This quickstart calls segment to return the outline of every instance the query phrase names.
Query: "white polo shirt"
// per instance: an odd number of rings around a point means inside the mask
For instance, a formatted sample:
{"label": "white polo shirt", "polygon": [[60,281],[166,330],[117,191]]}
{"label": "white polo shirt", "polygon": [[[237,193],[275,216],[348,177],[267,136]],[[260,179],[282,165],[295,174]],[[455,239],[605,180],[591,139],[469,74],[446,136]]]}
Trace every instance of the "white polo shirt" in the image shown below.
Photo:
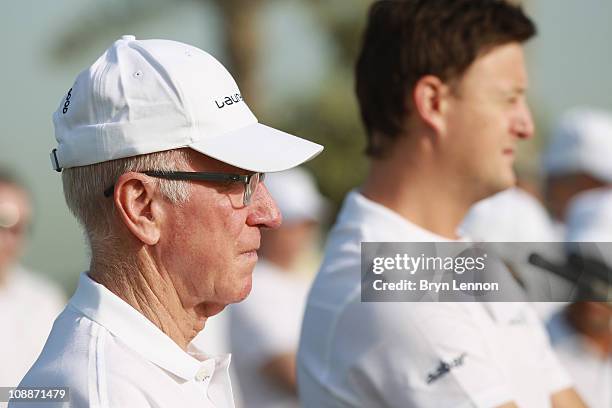
{"label": "white polo shirt", "polygon": [[279,268],[262,258],[256,265],[253,275],[253,288],[248,298],[244,301],[230,306],[230,335],[235,367],[244,401],[249,403],[244,405],[249,408],[284,408],[299,407],[297,397],[262,374],[262,369],[271,358],[281,354],[297,352],[300,330],[309,282]]}
{"label": "white polo shirt", "polygon": [[550,394],[570,386],[570,381],[553,354],[542,326],[532,309],[526,303],[361,303],[360,298],[361,257],[360,242],[433,242],[446,240],[411,223],[389,209],[367,199],[356,191],[347,196],[337,222],[330,235],[324,261],[309,295],[305,313],[298,355],[298,378],[300,398],[304,407],[493,407],[512,401],[525,408],[550,408]]}
{"label": "white polo shirt", "polygon": [[65,309],[57,319],[41,354],[20,385],[22,387],[48,387],[61,386],[70,388],[70,403],[18,403],[15,407],[34,407],[62,406],[74,408],[97,407],[234,407],[228,372],[230,355],[211,357],[192,347],[186,352],[141,314],[103,286],[97,283],[83,273],[80,278],[78,288]]}

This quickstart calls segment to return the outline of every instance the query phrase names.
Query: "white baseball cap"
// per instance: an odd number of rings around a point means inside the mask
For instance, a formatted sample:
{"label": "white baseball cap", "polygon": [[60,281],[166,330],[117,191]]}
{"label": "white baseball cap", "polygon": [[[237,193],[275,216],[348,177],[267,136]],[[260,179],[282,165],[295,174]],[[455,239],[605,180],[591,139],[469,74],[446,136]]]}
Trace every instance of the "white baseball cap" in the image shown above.
{"label": "white baseball cap", "polygon": [[543,164],[545,173],[549,175],[563,175],[575,173],[586,173],[607,182],[612,182],[612,126],[612,113],[601,110],[586,108],[574,108],[563,115],[552,135],[552,139],[543,156]]}
{"label": "white baseball cap", "polygon": [[579,194],[571,200],[568,209],[566,241],[571,242],[612,242],[612,188],[599,188],[589,190]]}
{"label": "white baseball cap", "polygon": [[209,54],[193,46],[169,40],[136,40],[134,36],[126,35],[114,43],[92,66],[79,74],[73,86],[62,99],[53,119],[58,147],[51,152],[52,166],[57,170],[150,153],[187,147],[218,160],[246,170],[261,172],[281,171],[295,166],[314,157],[323,150],[323,146],[260,124],[244,101],[235,81],[222,64]]}
{"label": "white baseball cap", "polygon": [[312,175],[302,167],[296,167],[289,170],[267,175],[265,181],[266,186],[275,201],[283,216],[283,225],[305,221],[322,222],[327,214],[329,207],[327,199],[320,194],[315,181]]}

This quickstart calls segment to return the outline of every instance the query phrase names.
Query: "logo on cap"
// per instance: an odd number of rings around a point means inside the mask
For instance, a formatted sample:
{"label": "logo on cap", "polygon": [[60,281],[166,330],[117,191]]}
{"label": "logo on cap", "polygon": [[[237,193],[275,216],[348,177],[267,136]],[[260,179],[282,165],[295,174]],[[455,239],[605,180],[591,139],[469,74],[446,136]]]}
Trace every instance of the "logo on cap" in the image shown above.
{"label": "logo on cap", "polygon": [[219,101],[220,100],[215,100],[215,102],[216,106],[220,109],[226,106],[227,106],[243,101],[243,97],[239,93],[235,93],[237,94],[227,96]]}
{"label": "logo on cap", "polygon": [[67,94],[62,110],[63,114],[66,114],[68,110],[68,108],[70,104],[71,94],[72,88],[70,88]]}

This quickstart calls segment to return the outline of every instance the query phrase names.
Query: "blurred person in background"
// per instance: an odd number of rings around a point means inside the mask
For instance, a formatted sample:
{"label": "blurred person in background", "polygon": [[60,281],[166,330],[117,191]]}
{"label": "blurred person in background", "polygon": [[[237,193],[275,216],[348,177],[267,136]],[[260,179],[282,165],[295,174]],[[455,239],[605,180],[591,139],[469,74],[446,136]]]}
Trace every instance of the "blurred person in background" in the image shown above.
{"label": "blurred person in background", "polygon": [[356,70],[356,91],[367,136],[370,169],[364,186],[348,195],[330,235],[323,264],[308,296],[298,354],[299,397],[305,407],[517,407],[536,408],[584,407],[552,350],[541,323],[528,304],[519,302],[493,303],[361,302],[361,242],[450,242],[461,239],[456,230],[473,203],[516,184],[513,165],[516,143],[533,135],[533,123],[525,96],[527,81],[522,44],[535,34],[535,26],[519,7],[503,1],[479,0],[442,0],[380,1],[372,4]]}
{"label": "blurred person in background", "polygon": [[580,107],[576,107],[564,113],[553,131],[551,138],[542,158],[545,186],[544,190],[545,202],[555,222],[555,232],[560,242],[565,235],[564,229],[567,207],[572,198],[581,192],[591,189],[603,187],[612,184],[612,114],[604,110]]}
{"label": "blurred person in background", "polygon": [[513,187],[476,203],[470,210],[463,221],[462,228],[466,235],[476,241],[499,242],[546,242],[555,241],[552,222],[544,206],[531,194],[518,187]]}
{"label": "blurred person in background", "polygon": [[306,266],[312,273],[315,266],[309,261],[317,247],[319,227],[325,215],[327,206],[326,200],[319,192],[312,176],[303,168],[295,168],[284,172],[269,174],[266,180],[266,186],[275,199],[283,217],[283,225],[277,229],[265,231],[262,236],[261,258],[254,270],[252,292],[244,302],[230,306],[231,347],[241,390],[249,408],[297,407],[296,358],[301,322],[312,274],[303,272]]}
{"label": "blurred person in background", "polygon": [[52,323],[65,305],[65,299],[59,288],[38,274],[29,270],[19,262],[32,222],[32,207],[30,195],[19,181],[8,170],[0,169],[0,326],[1,330],[0,341],[0,387],[13,387],[17,386],[39,354],[51,329]]}
{"label": "blurred person in background", "polygon": [[[192,339],[204,328],[207,318],[221,312],[228,304],[241,301],[250,293],[252,272],[256,262],[262,229],[277,227],[282,220],[276,204],[263,184],[264,172],[287,170],[320,153],[323,147],[258,123],[243,98],[231,74],[211,55],[190,45],[168,40],[139,40],[127,34],[112,44],[91,66],[80,73],[53,115],[57,147],[50,153],[54,170],[61,171],[66,204],[84,228],[91,252],[90,271],[82,273],[75,293],[56,321],[40,356],[19,387],[70,387],[70,407],[234,407],[228,371],[230,355],[213,356],[192,344]],[[15,406],[62,406],[62,402],[24,404],[16,402]]]}
{"label": "blurred person in background", "polygon": [[[476,203],[470,210],[462,223],[461,230],[471,239],[475,241],[489,242],[520,284],[524,287],[537,313],[544,321],[565,304],[562,300],[569,300],[571,285],[563,279],[530,264],[528,260],[530,254],[536,250],[550,257],[562,257],[563,247],[556,233],[553,222],[544,206],[531,194],[518,187],[513,187]],[[511,243],[530,243],[521,245]]]}
{"label": "blurred person in background", "polygon": [[[591,408],[612,408],[612,298],[609,303],[599,302],[576,302],[555,313],[548,322],[547,326],[555,352],[574,380],[577,390]],[[606,188],[593,190],[579,194],[569,203],[567,213],[567,224],[566,239],[569,251],[599,261],[612,268],[612,255],[610,248],[612,241],[612,190]],[[601,243],[599,248],[590,243]]]}
{"label": "blurred person in background", "polygon": [[[563,114],[552,134],[550,142],[542,157],[545,180],[544,195],[549,214],[535,198],[531,197],[518,187],[492,196],[475,204],[466,217],[462,228],[471,239],[492,242],[561,242],[566,238],[564,229],[567,208],[572,199],[582,192],[608,185],[612,182],[612,115],[602,110],[583,108],[574,108]],[[498,244],[497,248],[506,261],[515,266],[514,270],[534,300],[542,300],[550,296],[556,299],[564,298],[570,286],[565,280],[531,265],[527,261],[528,253],[509,253],[518,246]],[[544,320],[565,306],[565,302],[536,302],[532,304]],[[562,246],[547,245],[540,250],[550,250],[549,255],[554,256],[562,253]],[[542,293],[543,287],[550,292]]]}

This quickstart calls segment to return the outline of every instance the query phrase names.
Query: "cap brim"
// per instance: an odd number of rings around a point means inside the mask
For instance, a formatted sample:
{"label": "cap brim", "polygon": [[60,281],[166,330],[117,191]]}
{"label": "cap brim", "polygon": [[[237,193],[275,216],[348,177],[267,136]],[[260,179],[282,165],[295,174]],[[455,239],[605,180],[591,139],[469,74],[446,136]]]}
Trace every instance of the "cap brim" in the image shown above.
{"label": "cap brim", "polygon": [[285,170],[299,165],[315,157],[323,150],[323,146],[278,130],[259,123],[255,123],[210,139],[203,140],[190,145],[189,147],[203,154],[236,167],[255,172],[273,172]]}

